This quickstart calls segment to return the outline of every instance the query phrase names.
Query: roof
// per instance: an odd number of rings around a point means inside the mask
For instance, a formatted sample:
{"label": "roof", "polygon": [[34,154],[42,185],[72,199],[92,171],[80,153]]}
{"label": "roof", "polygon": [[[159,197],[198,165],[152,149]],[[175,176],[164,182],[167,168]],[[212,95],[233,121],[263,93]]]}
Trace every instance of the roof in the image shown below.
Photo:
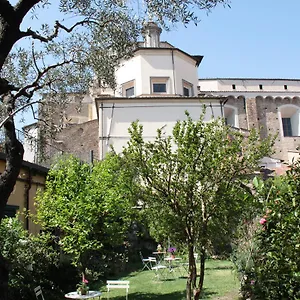
{"label": "roof", "polygon": [[167,95],[163,96],[159,95],[150,95],[134,97],[124,97],[106,96],[99,95],[94,99],[97,101],[105,101],[109,102],[111,101],[122,102],[122,101],[126,102],[127,100],[130,102],[140,102],[145,100],[149,100],[153,102],[161,102],[165,101],[180,102],[180,100],[182,103],[184,99],[184,102],[193,101],[199,101],[206,100],[204,101],[210,100],[212,101],[223,100],[227,99],[227,97],[210,95],[189,97],[174,95]]}
{"label": "roof", "polygon": [[178,48],[173,47],[175,48],[158,47],[138,47],[138,48],[134,50],[134,52],[148,50],[156,50],[169,51],[171,50],[180,52],[185,55],[189,57],[195,61],[197,67],[199,66],[204,56],[198,55],[191,55],[182,50]]}
{"label": "roof", "polygon": [[[47,174],[49,170],[49,168],[44,167],[40,165],[26,161],[23,160],[22,164],[22,168],[23,167],[34,170],[39,173],[43,174]],[[6,162],[6,157],[5,153],[1,152],[0,153],[0,160],[5,160]]]}
{"label": "roof", "polygon": [[232,80],[255,80],[260,81],[264,80],[277,81],[300,81],[300,79],[292,78],[246,78],[230,78],[232,77],[224,78],[226,77],[222,78],[217,77],[215,78],[199,78],[199,80]]}

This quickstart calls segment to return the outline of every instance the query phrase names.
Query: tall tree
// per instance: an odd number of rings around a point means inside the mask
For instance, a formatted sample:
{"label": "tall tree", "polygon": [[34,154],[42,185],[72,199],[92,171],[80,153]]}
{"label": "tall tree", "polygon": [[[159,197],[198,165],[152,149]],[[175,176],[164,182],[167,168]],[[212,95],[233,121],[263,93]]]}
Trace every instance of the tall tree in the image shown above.
{"label": "tall tree", "polygon": [[[178,121],[173,129],[172,136],[165,136],[160,129],[154,142],[144,142],[143,137],[143,129],[138,123],[134,123],[130,129],[131,139],[124,153],[132,167],[138,169],[142,185],[145,189],[144,206],[152,228],[152,234],[168,237],[178,247],[184,248],[188,251],[189,267],[189,273],[186,288],[186,300],[199,299],[203,287],[205,260],[206,251],[210,240],[218,233],[225,230],[230,231],[233,221],[243,206],[242,197],[235,197],[245,186],[242,181],[246,176],[257,168],[259,160],[270,153],[272,142],[271,138],[261,141],[257,132],[251,131],[248,137],[243,136],[240,132],[233,130],[218,119],[206,123],[203,121],[204,113],[199,120],[193,121],[187,112],[187,119],[183,121]],[[200,253],[200,274],[198,283],[194,253],[195,248]]]}
{"label": "tall tree", "polygon": [[73,157],[62,157],[50,170],[47,178],[45,191],[41,191],[37,198],[37,220],[44,230],[51,232],[55,232],[59,238],[59,245],[61,250],[65,253],[69,254],[72,259],[73,264],[77,266],[83,272],[85,268],[87,259],[86,254],[96,250],[100,251],[105,256],[109,255],[108,247],[122,246],[131,223],[132,209],[135,189],[134,186],[133,173],[124,167],[121,158],[116,155],[112,154],[107,156],[104,160],[97,163],[92,167],[87,164],[83,164],[77,159]]}
{"label": "tall tree", "polygon": [[[145,17],[151,15],[152,19],[167,27],[169,23],[197,21],[197,17],[194,12],[196,7],[201,10],[210,10],[218,4],[226,5],[229,0],[166,0],[162,6],[160,0],[150,0],[142,1],[142,5],[131,1],[91,0],[62,0],[58,1],[44,0],[0,0],[0,98],[1,102],[0,113],[0,128],[4,126],[6,161],[6,169],[0,176],[0,222],[3,217],[5,206],[14,186],[21,167],[23,155],[23,145],[18,141],[15,131],[14,116],[17,111],[30,107],[37,100],[32,97],[37,92],[48,93],[47,103],[52,102],[60,102],[66,92],[86,90],[91,79],[97,76],[103,84],[108,84],[114,87],[114,68],[118,65],[121,58],[125,59],[131,54]],[[8,271],[2,256],[0,254],[0,299],[6,299],[6,294]],[[30,16],[41,21],[38,26],[26,25]]]}

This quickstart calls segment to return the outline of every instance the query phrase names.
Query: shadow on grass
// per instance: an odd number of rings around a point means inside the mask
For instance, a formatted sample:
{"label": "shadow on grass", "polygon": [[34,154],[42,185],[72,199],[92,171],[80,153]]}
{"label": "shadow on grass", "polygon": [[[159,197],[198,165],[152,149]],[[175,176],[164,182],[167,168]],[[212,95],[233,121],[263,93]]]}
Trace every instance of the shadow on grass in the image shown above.
{"label": "shadow on grass", "polygon": [[[136,300],[149,300],[147,299],[156,300],[185,300],[186,296],[185,291],[181,292],[175,292],[167,294],[163,294],[146,293],[130,293],[128,297],[128,298]],[[201,295],[201,299],[211,299],[213,295],[217,294],[215,293],[204,289],[204,290]],[[124,296],[118,296],[114,297],[110,297],[109,299],[116,300],[124,300]],[[105,296],[101,299],[106,299]]]}
{"label": "shadow on grass", "polygon": [[205,270],[222,270],[229,269],[227,270],[232,269],[234,268],[231,266],[217,266],[213,267],[205,267]]}

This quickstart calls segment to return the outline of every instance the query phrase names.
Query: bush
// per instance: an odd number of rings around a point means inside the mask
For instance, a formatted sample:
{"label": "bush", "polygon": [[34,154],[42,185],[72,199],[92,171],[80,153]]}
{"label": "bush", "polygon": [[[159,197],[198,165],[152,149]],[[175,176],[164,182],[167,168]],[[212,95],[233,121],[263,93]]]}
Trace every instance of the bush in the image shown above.
{"label": "bush", "polygon": [[[275,179],[272,183],[271,187],[263,186],[258,196],[264,196],[265,202],[265,213],[255,220],[255,228],[250,236],[245,237],[249,240],[248,247],[242,248],[242,241],[235,253],[235,262],[238,268],[242,284],[241,289],[244,298],[257,299],[300,299],[300,201],[300,166],[298,162],[284,177]],[[243,263],[243,257],[248,256],[247,263]]]}
{"label": "bush", "polygon": [[[58,274],[61,275],[68,271],[68,275],[64,278],[72,278],[70,270],[70,264],[66,265],[59,264],[59,254],[52,246],[47,235],[43,234],[37,236],[29,235],[27,231],[23,229],[21,222],[16,218],[4,218],[0,227],[0,248],[4,257],[8,262],[10,267],[9,282],[9,299],[35,299],[34,289],[37,285],[41,285],[46,298],[55,299],[61,299],[64,292],[64,286],[61,284],[65,281],[60,281]],[[75,282],[71,284],[75,287]]]}

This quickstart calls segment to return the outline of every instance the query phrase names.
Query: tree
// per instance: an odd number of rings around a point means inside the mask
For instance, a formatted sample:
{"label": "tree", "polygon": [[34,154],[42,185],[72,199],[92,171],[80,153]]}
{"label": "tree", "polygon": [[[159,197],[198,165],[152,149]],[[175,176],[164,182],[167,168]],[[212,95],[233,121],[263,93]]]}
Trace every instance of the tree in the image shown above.
{"label": "tree", "polygon": [[[271,138],[261,141],[257,132],[252,130],[247,137],[227,126],[219,119],[204,123],[204,112],[198,121],[193,121],[187,112],[187,119],[183,121],[178,121],[173,129],[172,136],[165,136],[160,129],[154,142],[143,142],[143,129],[137,122],[132,124],[130,131],[131,137],[128,147],[124,149],[124,154],[132,168],[136,167],[142,184],[145,190],[143,201],[146,214],[153,229],[160,228],[159,235],[169,236],[172,243],[187,250],[189,262],[189,272],[186,289],[188,300],[192,298],[192,290],[195,299],[199,299],[203,287],[205,260],[205,254],[211,238],[222,230],[229,232],[234,220],[243,207],[243,197],[237,197],[239,193],[245,192],[246,187],[242,180],[257,168],[259,160],[269,153],[273,142]],[[200,275],[198,283],[196,276],[197,272],[194,256],[194,248],[200,251]],[[152,234],[158,238],[156,230],[152,230]]]}
{"label": "tree", "polygon": [[83,164],[77,159],[73,157],[61,159],[50,170],[47,178],[45,191],[40,193],[37,198],[37,220],[44,230],[55,233],[60,248],[63,252],[71,256],[73,264],[79,267],[80,271],[84,272],[86,265],[86,254],[99,249],[104,254],[108,247],[123,245],[129,227],[131,223],[133,200],[134,183],[131,171],[123,168],[123,163],[119,156],[112,154],[107,156],[105,160],[99,162],[92,167],[87,164]]}
{"label": "tree", "polygon": [[[14,186],[21,167],[23,155],[23,146],[18,140],[15,132],[14,115],[19,111],[32,106],[37,100],[33,97],[36,92],[48,93],[47,102],[61,103],[67,92],[86,90],[91,79],[96,76],[102,83],[114,87],[114,69],[119,64],[120,60],[130,56],[146,16],[150,16],[154,20],[167,27],[169,23],[198,21],[194,12],[196,7],[202,10],[210,10],[218,4],[227,4],[228,0],[209,0],[165,1],[163,6],[159,0],[144,1],[143,7],[131,1],[89,0],[62,0],[58,1],[36,0],[22,0],[16,1],[0,0],[0,98],[2,104],[0,110],[0,128],[4,127],[6,160],[6,169],[0,177],[0,222],[3,217],[5,206]],[[8,275],[7,266],[0,254],[0,299],[5,299]],[[31,16],[35,18],[40,18],[40,28],[35,28],[31,25],[26,27],[26,19]],[[54,16],[53,22],[44,23],[42,15],[49,8],[57,8],[57,13],[50,12],[45,19]],[[141,7],[145,9],[143,13]]]}

